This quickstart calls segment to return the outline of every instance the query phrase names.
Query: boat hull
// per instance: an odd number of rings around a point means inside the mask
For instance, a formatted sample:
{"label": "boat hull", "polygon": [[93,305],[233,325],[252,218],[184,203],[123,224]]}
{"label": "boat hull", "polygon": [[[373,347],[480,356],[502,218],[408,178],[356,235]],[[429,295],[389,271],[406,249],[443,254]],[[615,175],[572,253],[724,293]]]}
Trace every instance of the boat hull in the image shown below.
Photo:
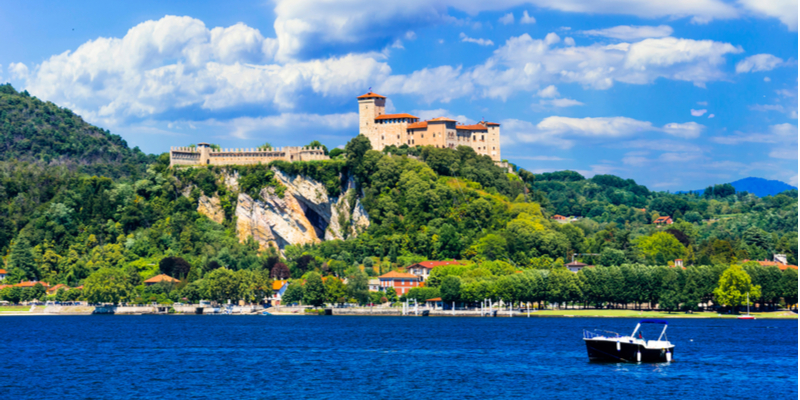
{"label": "boat hull", "polygon": [[[631,343],[619,342],[619,348],[616,341],[585,339],[588,354],[590,361],[601,362],[645,362],[649,363],[658,362],[666,362],[674,360],[674,346],[663,348],[649,348],[637,343]],[[669,361],[667,352],[672,353]],[[640,358],[636,355],[641,352]]]}

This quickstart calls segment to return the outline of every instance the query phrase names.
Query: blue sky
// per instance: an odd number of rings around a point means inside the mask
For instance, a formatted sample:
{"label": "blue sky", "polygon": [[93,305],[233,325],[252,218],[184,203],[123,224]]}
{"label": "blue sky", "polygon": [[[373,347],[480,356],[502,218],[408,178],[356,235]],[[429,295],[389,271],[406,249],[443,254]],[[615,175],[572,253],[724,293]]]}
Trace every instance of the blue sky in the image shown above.
{"label": "blue sky", "polygon": [[37,2],[7,1],[0,3],[0,81],[75,111],[90,122],[123,136],[130,145],[158,154],[173,146],[208,141],[228,148],[253,147],[268,142],[276,146],[301,145],[317,139],[331,147],[343,145],[358,131],[355,97],[370,88],[390,98],[390,108],[428,118],[446,115],[467,123],[484,119],[501,123],[502,157],[534,172],[573,169],[588,177],[602,172],[632,178],[656,190],[696,189],[753,175],[797,185],[797,124],[798,66],[797,1],[639,0],[521,0],[345,1],[280,1],[174,2]]}

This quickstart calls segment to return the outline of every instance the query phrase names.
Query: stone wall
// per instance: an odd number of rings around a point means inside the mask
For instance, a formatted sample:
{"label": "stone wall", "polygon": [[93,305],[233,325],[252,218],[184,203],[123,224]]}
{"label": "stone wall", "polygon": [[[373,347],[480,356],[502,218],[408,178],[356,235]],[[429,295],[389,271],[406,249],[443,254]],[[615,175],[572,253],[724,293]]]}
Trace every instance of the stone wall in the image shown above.
{"label": "stone wall", "polygon": [[288,147],[263,150],[254,148],[246,149],[239,148],[233,149],[212,149],[208,147],[191,148],[187,147],[172,147],[170,151],[170,166],[181,165],[214,165],[218,166],[231,165],[246,165],[267,164],[273,161],[280,160],[289,162],[300,161],[328,160],[329,158],[321,147]]}

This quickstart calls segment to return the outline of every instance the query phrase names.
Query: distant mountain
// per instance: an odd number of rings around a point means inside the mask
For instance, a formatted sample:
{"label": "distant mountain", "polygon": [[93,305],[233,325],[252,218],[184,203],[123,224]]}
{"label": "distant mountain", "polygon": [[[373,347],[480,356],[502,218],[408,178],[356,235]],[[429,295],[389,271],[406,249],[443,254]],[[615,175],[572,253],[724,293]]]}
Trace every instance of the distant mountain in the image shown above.
{"label": "distant mountain", "polygon": [[735,188],[737,192],[746,191],[760,197],[773,195],[789,190],[796,190],[797,188],[781,181],[764,179],[765,178],[749,177],[729,183]]}
{"label": "distant mountain", "polygon": [[[797,190],[797,188],[781,181],[764,179],[765,178],[748,177],[727,184],[719,185],[713,185],[717,188],[721,188],[728,185],[732,186],[736,192],[741,192],[746,191],[759,197],[772,196],[788,190]],[[705,192],[704,188],[699,190],[683,191],[676,192],[677,194],[686,193],[694,193],[701,195]]]}
{"label": "distant mountain", "polygon": [[155,161],[156,156],[145,154],[137,148],[131,149],[121,137],[88,123],[68,109],[60,107],[50,102],[45,102],[29,95],[27,91],[17,92],[10,84],[0,85],[0,161],[9,161],[16,160],[54,166],[64,166],[87,174],[114,177],[124,176],[143,172],[147,166]]}

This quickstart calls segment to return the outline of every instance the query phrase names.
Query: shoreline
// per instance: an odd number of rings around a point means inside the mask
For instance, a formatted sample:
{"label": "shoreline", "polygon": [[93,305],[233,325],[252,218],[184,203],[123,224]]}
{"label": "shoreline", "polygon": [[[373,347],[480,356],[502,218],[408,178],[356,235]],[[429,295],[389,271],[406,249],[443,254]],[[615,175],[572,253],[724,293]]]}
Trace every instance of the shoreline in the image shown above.
{"label": "shoreline", "polygon": [[[495,316],[487,315],[482,317],[479,311],[463,310],[452,311],[434,310],[429,310],[429,317],[470,318],[641,318],[676,319],[736,319],[744,314],[720,314],[709,312],[686,313],[682,312],[669,313],[660,311],[612,310],[579,309],[571,310],[545,310],[526,312],[513,311],[510,316],[508,311],[497,311]],[[105,309],[100,312],[87,310],[76,312],[67,310],[9,311],[0,311],[0,317],[66,316],[95,315],[126,315],[130,316],[139,315],[185,316],[190,315],[221,316],[225,314],[198,314],[186,312],[167,313],[145,312],[123,312],[115,313]],[[397,308],[367,309],[343,309],[333,308],[331,316],[384,317],[423,317],[421,309],[418,316],[412,311],[407,315],[402,315],[401,309]],[[324,316],[324,315],[304,313],[303,309],[296,308],[292,310],[276,310],[266,309],[255,312],[227,314],[231,316],[262,316],[261,311],[267,311],[270,316]],[[798,320],[797,312],[786,310],[750,314],[757,319],[779,319]]]}

